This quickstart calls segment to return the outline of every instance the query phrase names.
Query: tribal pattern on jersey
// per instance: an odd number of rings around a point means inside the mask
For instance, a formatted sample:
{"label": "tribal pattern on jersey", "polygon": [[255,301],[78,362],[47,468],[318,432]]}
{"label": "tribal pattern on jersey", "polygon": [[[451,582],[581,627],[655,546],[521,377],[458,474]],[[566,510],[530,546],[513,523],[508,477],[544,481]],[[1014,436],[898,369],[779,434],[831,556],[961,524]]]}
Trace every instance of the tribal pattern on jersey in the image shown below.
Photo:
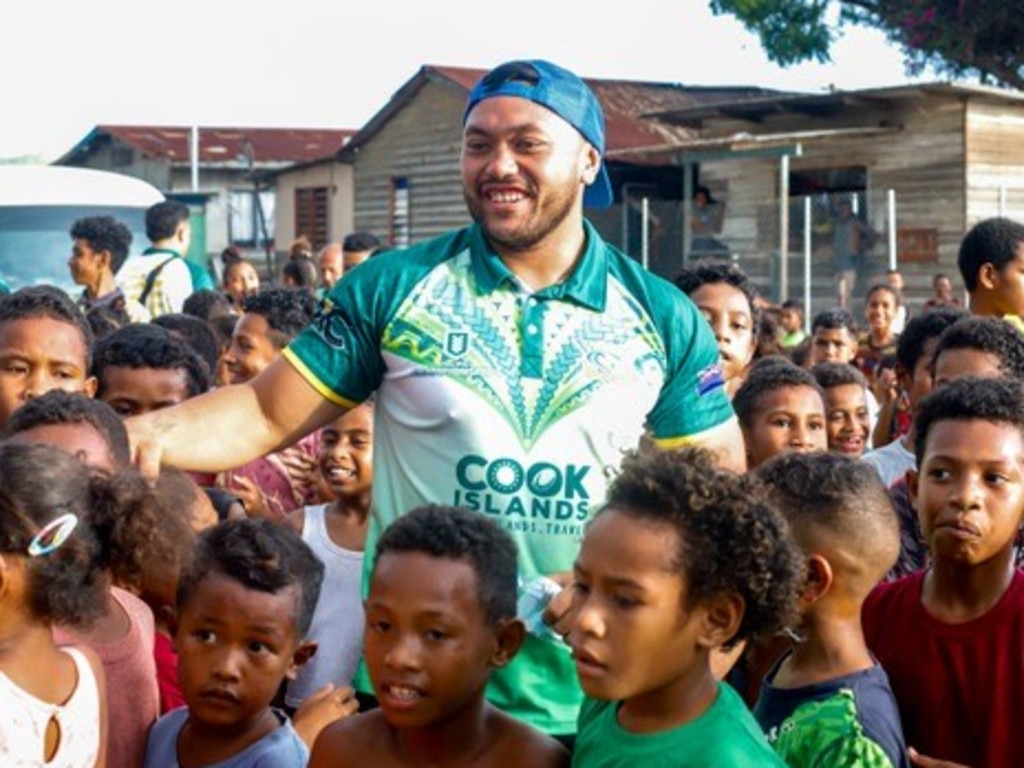
{"label": "tribal pattern on jersey", "polygon": [[[422,375],[446,376],[488,402],[513,430],[525,450],[529,450],[551,425],[585,405],[598,390],[612,382],[641,377],[650,381],[663,381],[666,371],[666,354],[662,340],[646,311],[611,275],[605,312],[584,311],[578,306],[538,298],[532,311],[523,307],[531,300],[527,294],[501,288],[482,299],[475,285],[468,251],[433,270],[406,299],[383,333],[381,350],[406,359],[423,369]],[[523,375],[524,349],[529,346],[526,334],[540,336],[543,361],[539,376]]]}

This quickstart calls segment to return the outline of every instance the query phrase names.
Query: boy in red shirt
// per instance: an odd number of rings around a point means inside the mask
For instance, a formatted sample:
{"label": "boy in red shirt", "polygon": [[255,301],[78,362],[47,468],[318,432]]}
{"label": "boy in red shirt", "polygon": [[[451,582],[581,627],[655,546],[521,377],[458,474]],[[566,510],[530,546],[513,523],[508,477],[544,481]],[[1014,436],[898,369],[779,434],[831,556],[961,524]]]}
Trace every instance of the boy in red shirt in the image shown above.
{"label": "boy in red shirt", "polygon": [[900,710],[908,745],[933,758],[974,767],[1024,765],[1024,616],[1024,573],[1014,568],[1014,545],[1024,509],[1024,403],[1019,382],[969,377],[954,381],[926,396],[915,419],[917,471],[908,473],[909,488],[931,556],[931,568],[879,586],[866,601],[862,617],[868,646],[888,673]]}

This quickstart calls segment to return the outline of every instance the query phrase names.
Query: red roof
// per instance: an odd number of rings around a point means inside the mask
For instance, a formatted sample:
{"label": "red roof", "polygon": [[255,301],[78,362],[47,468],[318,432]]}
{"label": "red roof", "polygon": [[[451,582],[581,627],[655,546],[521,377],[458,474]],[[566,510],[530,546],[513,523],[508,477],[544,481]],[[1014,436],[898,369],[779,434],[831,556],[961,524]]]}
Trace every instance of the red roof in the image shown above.
{"label": "red roof", "polygon": [[[199,126],[200,163],[234,162],[251,151],[254,163],[299,163],[328,157],[339,151],[348,139],[355,134],[354,130],[279,128],[220,128]],[[173,162],[189,162],[190,126],[142,126],[98,125],[92,134],[106,133],[134,147],[147,156],[169,159]]]}
{"label": "red roof", "polygon": [[[602,104],[606,122],[606,151],[646,148],[691,138],[697,134],[693,129],[653,119],[654,114],[693,107],[701,104],[731,100],[741,101],[754,97],[763,97],[774,92],[752,87],[690,87],[674,83],[596,79],[584,78]],[[447,66],[424,65],[359,132],[356,139],[346,149],[346,153],[365,143],[430,80],[450,82],[468,93],[489,70]]]}

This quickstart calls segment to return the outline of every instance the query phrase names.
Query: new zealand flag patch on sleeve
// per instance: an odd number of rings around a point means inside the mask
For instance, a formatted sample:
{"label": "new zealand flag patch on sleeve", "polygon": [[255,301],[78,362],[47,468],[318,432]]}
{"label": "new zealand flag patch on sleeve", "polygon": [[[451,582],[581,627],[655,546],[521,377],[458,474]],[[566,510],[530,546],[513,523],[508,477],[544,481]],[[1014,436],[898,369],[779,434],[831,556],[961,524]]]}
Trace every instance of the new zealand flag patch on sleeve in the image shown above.
{"label": "new zealand flag patch on sleeve", "polygon": [[696,388],[698,396],[704,396],[724,386],[725,381],[720,363],[716,362],[700,371],[697,377],[697,383]]}

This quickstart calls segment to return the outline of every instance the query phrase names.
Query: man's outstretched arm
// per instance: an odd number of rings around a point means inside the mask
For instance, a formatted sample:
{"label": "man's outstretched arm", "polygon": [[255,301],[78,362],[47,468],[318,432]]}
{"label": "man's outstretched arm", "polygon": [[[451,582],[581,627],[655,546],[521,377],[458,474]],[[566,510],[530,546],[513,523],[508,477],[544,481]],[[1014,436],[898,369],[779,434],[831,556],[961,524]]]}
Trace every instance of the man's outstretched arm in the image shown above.
{"label": "man's outstretched arm", "polygon": [[262,455],[291,444],[339,416],[346,409],[324,398],[285,358],[279,358],[250,382],[218,389],[187,401],[176,406],[126,420],[135,461],[148,476],[155,476],[161,464],[192,471],[217,472],[238,467]]}

